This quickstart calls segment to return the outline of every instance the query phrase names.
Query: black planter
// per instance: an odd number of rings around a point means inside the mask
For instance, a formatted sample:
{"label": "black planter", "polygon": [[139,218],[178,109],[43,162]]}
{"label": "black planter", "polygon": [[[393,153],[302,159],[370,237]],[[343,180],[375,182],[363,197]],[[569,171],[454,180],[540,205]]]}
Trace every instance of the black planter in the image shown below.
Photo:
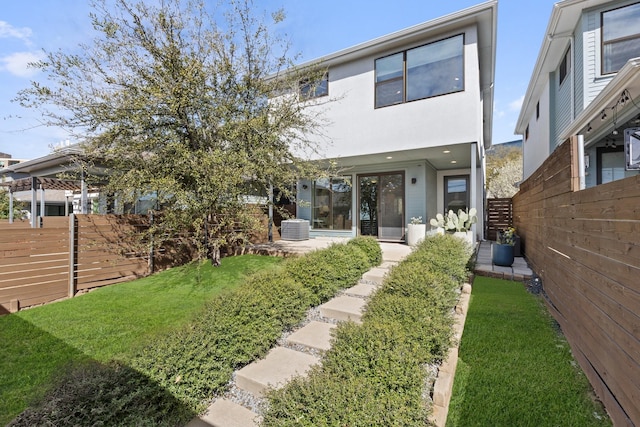
{"label": "black planter", "polygon": [[514,245],[509,245],[494,243],[492,247],[492,261],[494,265],[503,266],[511,266],[514,261]]}

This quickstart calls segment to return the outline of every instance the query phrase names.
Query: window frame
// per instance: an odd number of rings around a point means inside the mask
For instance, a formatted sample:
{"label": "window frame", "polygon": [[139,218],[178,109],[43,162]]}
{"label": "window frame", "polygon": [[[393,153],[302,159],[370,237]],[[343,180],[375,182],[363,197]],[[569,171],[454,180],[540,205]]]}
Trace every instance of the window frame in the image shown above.
{"label": "window frame", "polygon": [[[470,175],[466,174],[460,175],[446,175],[443,177],[444,193],[444,198],[443,202],[444,206],[444,213],[447,213],[449,209],[448,202],[448,197],[449,193],[448,184],[450,180],[465,180],[465,201],[466,210],[470,209]],[[458,214],[458,210],[454,210],[454,213]]]}
{"label": "window frame", "polygon": [[[597,163],[596,172],[596,181],[597,185],[603,185],[602,178],[602,174],[603,170],[602,167],[603,159],[603,155],[613,153],[624,153],[624,145],[617,145],[615,148],[611,147],[596,147],[596,159]],[[616,181],[616,179],[611,180],[606,183]],[[621,166],[624,168],[624,165]]]}
{"label": "window frame", "polygon": [[[327,204],[322,206],[327,206],[328,208],[326,216],[327,220],[327,227],[318,226],[321,225],[319,216],[316,212],[321,206],[317,199],[319,195],[317,193],[318,189],[317,184],[319,180],[312,180],[312,207],[311,214],[312,230],[352,231],[353,209],[353,186],[352,177],[348,175],[342,176],[335,176],[324,178],[328,180],[328,188],[322,189],[328,191],[327,198]],[[339,180],[350,185],[350,193],[348,214],[348,218],[342,217],[345,220],[343,228],[336,228],[336,219],[340,214],[336,215],[335,193],[333,190],[333,185],[338,183]],[[347,222],[350,222],[348,227]]]}
{"label": "window frame", "polygon": [[605,45],[609,45],[625,41],[637,40],[640,44],[640,31],[632,36],[627,36],[611,40],[605,41],[604,27],[605,23],[605,14],[619,10],[636,6],[640,8],[640,2],[637,2],[625,5],[604,11],[600,12],[600,76],[606,76],[617,73],[620,69],[609,71],[605,71]]}
{"label": "window frame", "polygon": [[[329,94],[329,73],[328,71],[323,74],[322,78],[315,80],[309,79],[303,80],[299,82],[298,92],[300,99],[306,101],[330,95]],[[319,88],[324,90],[318,91]]]}
{"label": "window frame", "polygon": [[[466,34],[463,32],[407,49],[376,58],[374,60],[374,109],[376,109],[413,102],[436,97],[465,91],[466,82],[465,73],[466,69],[465,56],[465,48]],[[408,54],[412,51],[452,39],[457,37],[461,37],[462,78],[461,84],[461,88],[456,90],[447,91],[433,95],[426,96],[408,100],[408,93],[407,85],[408,77],[407,60]],[[377,80],[377,61],[394,56],[400,54],[402,55],[402,76],[392,78],[379,82]],[[378,88],[386,83],[402,81],[402,101],[382,105],[378,105]]]}

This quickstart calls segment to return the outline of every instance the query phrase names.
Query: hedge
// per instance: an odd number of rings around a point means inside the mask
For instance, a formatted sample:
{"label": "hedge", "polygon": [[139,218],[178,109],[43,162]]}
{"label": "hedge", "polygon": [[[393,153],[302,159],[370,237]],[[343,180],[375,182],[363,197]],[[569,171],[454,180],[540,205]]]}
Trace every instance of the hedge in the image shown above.
{"label": "hedge", "polygon": [[207,304],[206,309],[188,326],[159,338],[139,351],[128,363],[129,367],[116,363],[109,365],[93,363],[75,367],[61,376],[44,398],[16,419],[13,425],[176,425],[185,424],[194,414],[203,411],[208,400],[224,391],[234,371],[265,355],[284,331],[299,323],[309,308],[332,297],[339,289],[351,286],[367,271],[381,259],[381,250],[375,239],[363,238],[349,244],[337,244],[285,262],[278,270],[259,273],[250,277],[243,286],[219,295]]}
{"label": "hedge", "polygon": [[452,236],[435,236],[426,238],[402,263],[392,269],[381,288],[372,297],[368,304],[361,326],[349,322],[338,325],[332,347],[325,355],[322,365],[313,369],[307,379],[296,379],[282,389],[270,391],[263,422],[264,426],[329,426],[338,425],[361,426],[381,425],[390,426],[425,426],[428,422],[429,408],[424,396],[427,373],[424,365],[442,360],[451,344],[453,320],[452,312],[470,254],[465,243]]}

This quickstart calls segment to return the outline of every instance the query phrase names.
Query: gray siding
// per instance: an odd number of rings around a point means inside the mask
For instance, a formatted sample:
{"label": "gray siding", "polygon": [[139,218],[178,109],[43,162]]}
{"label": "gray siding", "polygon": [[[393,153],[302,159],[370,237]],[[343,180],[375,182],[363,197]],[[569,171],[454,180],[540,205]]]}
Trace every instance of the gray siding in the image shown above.
{"label": "gray siding", "polygon": [[559,74],[558,69],[552,74],[553,82],[551,86],[555,91],[554,97],[552,97],[552,108],[554,112],[554,123],[552,123],[552,133],[550,152],[554,150],[557,145],[562,142],[558,139],[562,130],[571,123],[572,119],[571,114],[571,73],[573,73],[574,68],[574,64],[571,64],[571,68],[567,76],[561,85],[559,85]]}
{"label": "gray siding", "polygon": [[584,59],[584,40],[583,36],[584,32],[584,22],[581,18],[576,28],[578,29],[574,34],[574,58],[573,58],[575,66],[572,70],[575,81],[574,84],[574,116],[572,120],[580,114],[584,108],[584,70],[585,66]]}

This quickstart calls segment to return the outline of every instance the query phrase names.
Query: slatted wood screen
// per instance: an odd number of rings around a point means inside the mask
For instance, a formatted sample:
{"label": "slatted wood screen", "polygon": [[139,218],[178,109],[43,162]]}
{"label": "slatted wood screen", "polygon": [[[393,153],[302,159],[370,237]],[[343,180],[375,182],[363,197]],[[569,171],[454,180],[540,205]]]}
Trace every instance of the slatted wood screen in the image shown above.
{"label": "slatted wood screen", "polygon": [[562,144],[537,171],[520,186],[520,192],[513,198],[514,224],[525,245],[527,260],[542,278],[550,310],[559,323],[572,348],[574,354],[616,425],[640,425],[640,308],[640,175],[584,190],[578,192],[577,141],[570,140]]}
{"label": "slatted wood screen", "polygon": [[[26,228],[21,224],[3,224],[0,228],[0,315],[15,311],[19,308],[52,301],[69,296],[79,290],[120,282],[148,274],[148,256],[143,245],[138,244],[135,235],[140,229],[148,226],[147,218],[143,216],[127,215],[75,215],[73,235],[70,231],[70,217],[42,217],[43,228]],[[70,236],[74,239],[73,251],[71,251]]]}
{"label": "slatted wood screen", "polygon": [[487,210],[486,233],[486,238],[493,241],[497,240],[497,232],[504,230],[513,225],[512,210],[512,198],[495,198],[493,199],[487,199]]}

